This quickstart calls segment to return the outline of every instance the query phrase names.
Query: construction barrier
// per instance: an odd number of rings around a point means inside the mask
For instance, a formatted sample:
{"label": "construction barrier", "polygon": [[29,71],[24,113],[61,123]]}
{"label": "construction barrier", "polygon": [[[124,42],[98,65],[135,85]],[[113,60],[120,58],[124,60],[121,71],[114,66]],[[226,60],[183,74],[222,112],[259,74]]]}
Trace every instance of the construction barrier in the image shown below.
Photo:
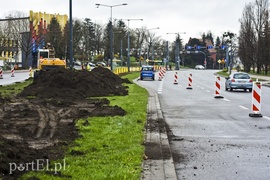
{"label": "construction barrier", "polygon": [[1,67],[0,70],[0,79],[3,79],[3,71]]}
{"label": "construction barrier", "polygon": [[30,65],[29,70],[29,76],[30,78],[33,77],[32,67]]}
{"label": "construction barrier", "polygon": [[158,81],[162,81],[162,75],[161,71],[159,71],[158,76],[159,74]]}
{"label": "construction barrier", "polygon": [[218,76],[216,77],[215,86],[215,98],[222,98],[224,97],[220,95],[220,87],[221,89],[220,80],[220,76]]}
{"label": "construction barrier", "polygon": [[175,72],[174,77],[174,84],[178,84],[178,76],[177,72]]}
{"label": "construction barrier", "polygon": [[12,77],[16,76],[14,74],[14,66],[11,70],[11,77]]}
{"label": "construction barrier", "polygon": [[261,113],[260,114],[261,104],[261,90],[262,86],[261,82],[255,82],[253,83],[252,98],[252,108],[251,106],[253,113],[249,113],[249,116],[252,117],[263,117]]}
{"label": "construction barrier", "polygon": [[193,89],[192,86],[192,75],[193,74],[189,73],[188,81],[188,85],[186,89]]}

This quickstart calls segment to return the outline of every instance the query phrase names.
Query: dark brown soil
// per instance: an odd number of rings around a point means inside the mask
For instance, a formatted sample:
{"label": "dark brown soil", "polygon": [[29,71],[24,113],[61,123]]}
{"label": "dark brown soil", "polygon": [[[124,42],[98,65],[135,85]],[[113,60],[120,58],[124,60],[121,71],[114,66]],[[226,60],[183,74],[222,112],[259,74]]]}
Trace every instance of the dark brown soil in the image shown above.
{"label": "dark brown soil", "polygon": [[[16,179],[28,170],[15,169],[13,172],[12,167],[18,167],[39,159],[43,160],[50,159],[50,161],[57,159],[61,159],[64,155],[64,150],[70,142],[79,137],[77,129],[75,125],[77,119],[96,116],[106,116],[125,115],[126,112],[120,107],[116,106],[109,106],[109,100],[105,98],[99,98],[100,96],[123,95],[127,95],[128,91],[127,87],[123,86],[123,83],[131,83],[127,80],[121,78],[105,68],[94,68],[91,72],[85,70],[81,71],[62,69],[52,70],[42,74],[35,80],[18,95],[12,98],[0,98],[0,179]],[[84,125],[92,124],[85,119]],[[81,152],[73,152],[73,154],[77,154]],[[34,165],[31,169],[36,169]]]}

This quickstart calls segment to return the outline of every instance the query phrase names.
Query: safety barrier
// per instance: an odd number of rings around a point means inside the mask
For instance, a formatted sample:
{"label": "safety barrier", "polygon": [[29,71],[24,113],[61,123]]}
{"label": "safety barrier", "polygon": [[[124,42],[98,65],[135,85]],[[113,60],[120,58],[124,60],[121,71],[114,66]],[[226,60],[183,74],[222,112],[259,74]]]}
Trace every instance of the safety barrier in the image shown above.
{"label": "safety barrier", "polygon": [[1,67],[0,70],[0,79],[3,79],[3,71]]}
{"label": "safety barrier", "polygon": [[188,85],[186,89],[193,89],[192,86],[192,75],[193,74],[189,73],[188,81]]}
{"label": "safety barrier", "polygon": [[158,81],[162,81],[163,76],[162,78],[162,73],[163,72],[159,71],[158,76],[159,74]]}
{"label": "safety barrier", "polygon": [[178,76],[177,72],[175,72],[174,77],[174,84],[178,84]]}
{"label": "safety barrier", "polygon": [[260,114],[261,104],[261,92],[262,86],[261,82],[255,82],[253,83],[252,98],[252,108],[251,106],[253,113],[249,113],[249,116],[252,117],[263,117],[261,113]]}
{"label": "safety barrier", "polygon": [[220,95],[220,87],[221,89],[220,80],[220,76],[216,76],[215,87],[215,97],[213,98],[224,98],[224,97]]}
{"label": "safety barrier", "polygon": [[11,77],[15,77],[14,72],[15,74],[14,66],[11,70]]}
{"label": "safety barrier", "polygon": [[29,70],[29,76],[30,78],[33,77],[32,67],[30,65]]}

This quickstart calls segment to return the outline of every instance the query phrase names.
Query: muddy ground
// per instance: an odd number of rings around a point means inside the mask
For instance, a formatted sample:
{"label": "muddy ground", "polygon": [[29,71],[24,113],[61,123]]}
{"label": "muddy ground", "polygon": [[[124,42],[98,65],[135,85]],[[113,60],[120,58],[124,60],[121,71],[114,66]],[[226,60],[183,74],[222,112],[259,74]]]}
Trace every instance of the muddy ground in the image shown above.
{"label": "muddy ground", "polygon": [[[91,72],[84,70],[81,71],[61,69],[49,71],[43,74],[19,94],[16,97],[4,98],[0,96],[0,179],[16,179],[22,175],[26,170],[19,170],[20,165],[40,159],[48,159],[53,160],[62,158],[64,150],[70,142],[79,137],[77,129],[75,125],[76,119],[85,118],[85,125],[88,124],[86,117],[99,116],[104,116],[125,115],[126,112],[120,107],[116,106],[109,106],[109,100],[105,98],[96,98],[101,96],[120,95],[128,95],[128,90],[124,83],[131,83],[127,80],[121,78],[105,68],[94,68]],[[17,169],[12,172],[10,168],[16,165]]]}

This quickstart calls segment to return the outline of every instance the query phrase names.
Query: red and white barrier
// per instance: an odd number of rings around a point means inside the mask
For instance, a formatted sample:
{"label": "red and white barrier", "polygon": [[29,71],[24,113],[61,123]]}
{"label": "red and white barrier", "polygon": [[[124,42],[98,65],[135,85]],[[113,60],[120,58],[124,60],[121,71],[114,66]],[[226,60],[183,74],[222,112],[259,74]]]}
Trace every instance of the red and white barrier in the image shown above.
{"label": "red and white barrier", "polygon": [[178,76],[177,72],[175,72],[174,77],[174,84],[178,84]]}
{"label": "red and white barrier", "polygon": [[14,73],[14,68],[12,68],[11,71],[11,77],[12,77],[16,76],[14,75],[15,71]]}
{"label": "red and white barrier", "polygon": [[3,79],[3,71],[0,67],[0,79]]}
{"label": "red and white barrier", "polygon": [[192,75],[193,74],[189,73],[188,81],[188,85],[186,89],[193,89],[192,86]]}
{"label": "red and white barrier", "polygon": [[158,76],[159,74],[158,81],[162,81],[162,73],[163,72],[159,71]]}
{"label": "red and white barrier", "polygon": [[32,77],[33,77],[32,68],[30,65],[29,70],[29,76]]}
{"label": "red and white barrier", "polygon": [[220,76],[218,76],[216,77],[215,86],[215,98],[222,98],[224,97],[220,95],[220,86],[221,88],[220,81]]}
{"label": "red and white barrier", "polygon": [[263,117],[261,113],[260,114],[261,104],[261,92],[262,86],[261,82],[255,82],[253,83],[252,98],[252,108],[251,106],[253,113],[252,113],[249,114],[250,117]]}

